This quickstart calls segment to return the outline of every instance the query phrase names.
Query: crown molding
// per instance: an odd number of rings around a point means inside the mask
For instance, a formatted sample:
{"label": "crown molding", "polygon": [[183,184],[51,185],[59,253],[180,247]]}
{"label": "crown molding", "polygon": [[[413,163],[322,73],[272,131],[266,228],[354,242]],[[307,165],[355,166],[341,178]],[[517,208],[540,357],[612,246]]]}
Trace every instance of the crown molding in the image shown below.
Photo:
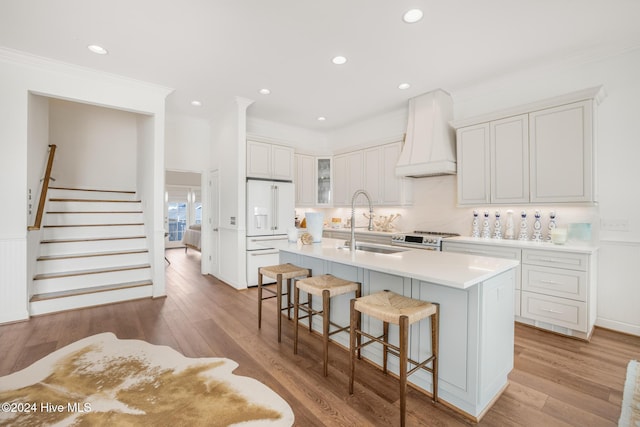
{"label": "crown molding", "polygon": [[123,85],[141,87],[159,92],[165,97],[175,90],[172,88],[119,75],[105,72],[73,64],[31,54],[25,52],[3,47],[0,47],[0,61],[22,65],[47,71],[73,75],[84,78],[90,78],[104,80]]}

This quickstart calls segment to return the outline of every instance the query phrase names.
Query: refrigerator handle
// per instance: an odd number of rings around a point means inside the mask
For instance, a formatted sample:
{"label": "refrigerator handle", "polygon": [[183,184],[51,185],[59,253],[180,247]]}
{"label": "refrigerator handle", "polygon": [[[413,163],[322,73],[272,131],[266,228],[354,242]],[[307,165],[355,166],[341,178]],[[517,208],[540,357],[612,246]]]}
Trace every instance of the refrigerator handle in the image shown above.
{"label": "refrigerator handle", "polygon": [[274,192],[275,196],[274,201],[275,199],[274,206],[275,211],[274,216],[274,230],[278,230],[279,228],[278,220],[279,218],[279,187],[276,185],[274,185]]}

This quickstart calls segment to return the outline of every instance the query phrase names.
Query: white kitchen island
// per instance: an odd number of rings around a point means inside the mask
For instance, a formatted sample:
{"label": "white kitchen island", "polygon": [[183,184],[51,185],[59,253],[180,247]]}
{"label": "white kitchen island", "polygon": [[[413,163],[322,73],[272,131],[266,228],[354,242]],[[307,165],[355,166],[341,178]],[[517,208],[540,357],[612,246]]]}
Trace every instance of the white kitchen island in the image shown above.
{"label": "white kitchen island", "polygon": [[[401,248],[402,252],[386,254],[343,249],[344,240],[324,238],[322,242],[309,245],[283,242],[278,245],[281,263],[290,263],[312,269],[313,275],[330,274],[349,280],[362,282],[363,296],[385,289],[414,298],[440,303],[439,397],[441,402],[452,407],[470,419],[479,420],[508,384],[508,374],[513,369],[514,323],[513,319],[515,271],[519,261],[461,254]],[[430,352],[430,320],[426,319],[410,328],[410,359],[423,360]],[[349,294],[332,298],[331,320],[343,325],[349,325]],[[409,376],[409,382],[420,389],[431,392],[430,374],[421,370]],[[362,355],[378,365],[382,364],[382,349],[378,343],[363,348]],[[363,328],[374,335],[381,335],[382,324],[365,316],[363,320]],[[347,348],[349,341],[347,332],[333,335],[335,341]],[[397,358],[390,356],[389,365],[391,372],[398,374]],[[398,326],[390,325],[390,340],[397,343]],[[314,329],[321,331],[321,318],[314,319]],[[315,298],[314,308],[321,308],[321,299]]]}

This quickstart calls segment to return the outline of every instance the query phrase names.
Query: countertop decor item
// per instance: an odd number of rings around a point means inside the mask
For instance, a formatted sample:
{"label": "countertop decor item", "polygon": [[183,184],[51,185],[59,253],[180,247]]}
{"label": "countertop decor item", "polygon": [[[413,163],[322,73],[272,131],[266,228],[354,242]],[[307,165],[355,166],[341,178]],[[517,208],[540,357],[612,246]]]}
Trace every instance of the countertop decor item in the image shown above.
{"label": "countertop decor item", "polygon": [[527,215],[526,211],[522,211],[521,213],[520,230],[518,238],[518,240],[525,241],[529,240],[528,237],[528,232]]}
{"label": "countertop decor item", "polygon": [[566,243],[567,239],[567,229],[565,228],[556,228],[551,231],[551,241],[555,244],[562,244]]}
{"label": "countertop decor item", "polygon": [[300,236],[300,238],[302,243],[306,245],[312,244],[313,242],[313,237],[310,233],[306,232]]}
{"label": "countertop decor item", "polygon": [[477,211],[475,209],[473,212],[472,231],[471,237],[480,237],[480,229],[478,215],[479,215]]}
{"label": "countertop decor item", "polygon": [[557,227],[556,220],[556,213],[552,210],[549,214],[550,220],[549,218],[548,228],[548,232],[546,240],[551,242],[552,238],[552,234],[553,230]]}
{"label": "countertop decor item", "polygon": [[502,239],[502,233],[501,216],[500,211],[496,211],[495,214],[494,228],[493,237],[495,239]]}
{"label": "countertop decor item", "polygon": [[372,218],[374,231],[392,232],[396,228],[392,221],[394,221],[402,216],[398,213],[389,215],[378,215],[374,213],[372,214],[363,213],[363,216],[368,219]]}
{"label": "countertop decor item", "polygon": [[515,237],[514,225],[513,214],[513,210],[509,209],[508,211],[507,209],[507,216],[505,234],[505,239],[513,240]]}
{"label": "countertop decor item", "polygon": [[541,214],[539,210],[536,210],[534,214],[535,220],[534,219],[533,230],[534,230],[532,236],[531,240],[535,242],[541,242],[542,240],[542,236],[541,227],[542,229],[540,218],[541,218]]}
{"label": "countertop decor item", "polygon": [[491,236],[491,232],[489,220],[489,213],[490,212],[486,211],[484,213],[484,217],[482,225],[482,233],[481,237],[484,238],[490,238]]}
{"label": "countertop decor item", "polygon": [[305,214],[307,229],[313,238],[313,242],[322,242],[323,224],[324,216],[322,212],[307,212]]}

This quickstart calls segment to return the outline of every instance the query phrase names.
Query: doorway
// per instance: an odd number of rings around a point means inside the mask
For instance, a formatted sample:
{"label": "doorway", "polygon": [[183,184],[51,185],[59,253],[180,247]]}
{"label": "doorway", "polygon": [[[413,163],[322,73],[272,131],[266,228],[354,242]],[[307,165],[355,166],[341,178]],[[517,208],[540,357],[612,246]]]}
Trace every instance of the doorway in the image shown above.
{"label": "doorway", "polygon": [[185,247],[184,239],[186,231],[190,229],[200,228],[202,223],[202,207],[203,209],[201,186],[201,174],[193,172],[170,171],[166,171],[165,178],[165,215],[164,219],[166,235],[165,242],[165,248],[174,248]]}

